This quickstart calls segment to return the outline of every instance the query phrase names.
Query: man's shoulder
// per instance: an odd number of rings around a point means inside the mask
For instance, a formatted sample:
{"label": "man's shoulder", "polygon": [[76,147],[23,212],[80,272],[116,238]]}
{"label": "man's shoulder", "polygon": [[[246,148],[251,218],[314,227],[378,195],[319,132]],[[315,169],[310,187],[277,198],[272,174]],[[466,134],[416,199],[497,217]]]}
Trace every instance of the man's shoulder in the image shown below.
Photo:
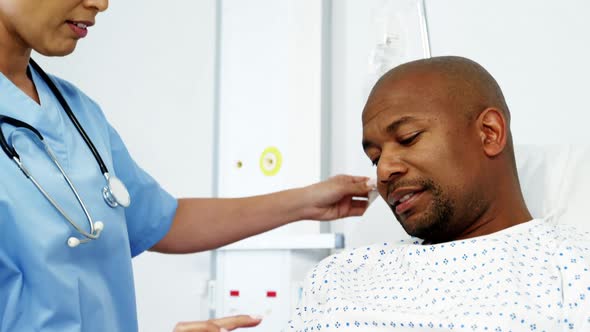
{"label": "man's shoulder", "polygon": [[590,232],[583,230],[576,226],[568,224],[558,223],[553,223],[548,221],[544,221],[539,223],[532,228],[530,234],[536,236],[540,239],[551,242],[556,246],[567,246],[571,245],[578,246],[587,250],[590,245]]}
{"label": "man's shoulder", "polygon": [[574,225],[564,224],[556,224],[552,226],[560,236],[570,239],[580,241],[586,241],[586,242],[590,241],[590,232],[584,230],[579,227]]}

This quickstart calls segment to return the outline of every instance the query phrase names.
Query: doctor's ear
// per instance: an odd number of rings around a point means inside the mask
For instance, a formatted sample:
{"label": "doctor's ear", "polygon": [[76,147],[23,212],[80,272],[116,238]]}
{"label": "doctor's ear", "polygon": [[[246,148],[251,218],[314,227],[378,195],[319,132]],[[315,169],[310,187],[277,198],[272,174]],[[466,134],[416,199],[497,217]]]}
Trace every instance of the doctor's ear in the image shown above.
{"label": "doctor's ear", "polygon": [[477,125],[484,153],[489,157],[494,157],[500,154],[505,148],[507,141],[507,123],[506,118],[502,111],[495,108],[487,108],[481,113],[477,119]]}

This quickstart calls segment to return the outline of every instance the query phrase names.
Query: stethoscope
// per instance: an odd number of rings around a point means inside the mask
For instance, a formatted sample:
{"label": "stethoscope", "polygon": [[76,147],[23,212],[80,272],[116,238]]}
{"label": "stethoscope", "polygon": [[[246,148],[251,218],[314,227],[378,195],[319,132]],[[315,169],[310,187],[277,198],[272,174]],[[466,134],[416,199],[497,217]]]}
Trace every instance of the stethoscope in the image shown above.
{"label": "stethoscope", "polygon": [[[86,243],[98,239],[104,227],[103,222],[93,220],[84,203],[78,193],[75,187],[58,161],[55,155],[48,145],[39,131],[30,125],[24,122],[4,115],[0,115],[0,145],[9,158],[13,160],[24,174],[69,223],[82,237],[69,237],[67,241],[68,246],[73,248],[82,243]],[[35,138],[38,139],[51,159],[60,171],[84,212],[90,226],[90,232],[86,231],[70,218],[64,210],[42,187],[23,164],[20,160],[19,156],[11,142],[9,144],[6,140],[2,128],[3,123],[9,124],[18,128],[24,128],[33,133]],[[80,134],[96,160],[101,171],[106,180],[106,184],[102,189],[102,194],[105,201],[112,208],[119,206],[126,208],[130,205],[130,196],[125,184],[115,176],[110,174],[99,153],[73,113],[66,100],[47,74],[42,70],[40,66],[31,59],[30,64],[37,71],[48,86]]]}

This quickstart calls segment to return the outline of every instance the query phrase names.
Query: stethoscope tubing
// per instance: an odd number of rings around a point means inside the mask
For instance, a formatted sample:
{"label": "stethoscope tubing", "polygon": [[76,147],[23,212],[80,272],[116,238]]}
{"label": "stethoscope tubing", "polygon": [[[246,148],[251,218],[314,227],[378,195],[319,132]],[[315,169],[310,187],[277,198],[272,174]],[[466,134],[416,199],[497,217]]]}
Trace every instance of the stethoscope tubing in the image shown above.
{"label": "stethoscope tubing", "polygon": [[[34,133],[39,140],[44,142],[43,136],[41,134],[38,130],[25,122],[19,120],[8,116],[0,115],[0,145],[9,158],[12,159],[16,158],[20,161],[20,157],[14,148],[8,144],[2,131],[1,124],[6,123],[11,125],[15,127],[22,127],[27,129]],[[29,175],[25,174],[27,177]]]}
{"label": "stethoscope tubing", "polygon": [[48,86],[57,99],[60,104],[64,110],[91,151],[98,164],[100,169],[102,173],[106,177],[109,172],[107,168],[98,151],[89,137],[75,116],[69,105],[57,87],[51,79],[37,63],[32,59],[30,59],[30,64],[39,74]]}
{"label": "stethoscope tubing", "polygon": [[80,195],[53,153],[44,140],[41,141],[46,151],[54,163],[58,168],[62,174],[68,185],[76,197],[78,203],[84,212],[89,222],[90,228],[90,234],[76,224],[64,210],[47,192],[36,180],[31,174],[18,157],[13,157],[13,159],[20,169],[42,194],[68,222],[73,227],[83,236],[90,239],[95,239],[99,237],[95,233],[94,222],[86,207],[82,202]]}

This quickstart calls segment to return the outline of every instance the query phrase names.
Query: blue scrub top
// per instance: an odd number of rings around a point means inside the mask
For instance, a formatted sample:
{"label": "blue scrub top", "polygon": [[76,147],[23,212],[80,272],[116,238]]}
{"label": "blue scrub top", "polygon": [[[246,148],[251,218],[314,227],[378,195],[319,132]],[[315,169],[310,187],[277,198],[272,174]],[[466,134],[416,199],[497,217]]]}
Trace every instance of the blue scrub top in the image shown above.
{"label": "blue scrub top", "polygon": [[[70,178],[95,221],[102,221],[105,227],[99,239],[73,248],[67,246],[66,241],[70,236],[81,237],[64,218],[42,195],[33,184],[3,152],[0,157],[0,331],[101,331],[137,331],[136,306],[131,258],[152,247],[169,231],[178,202],[133,161],[118,134],[109,124],[97,104],[70,83],[52,77],[101,155],[109,170],[122,180],[130,191],[131,205],[127,209],[109,207],[102,198],[102,190],[105,180],[91,152],[47,86],[31,67],[32,76],[42,105],[37,104],[0,73],[0,113],[28,123],[41,132]],[[6,138],[11,140],[23,163],[40,183],[78,225],[89,231],[88,222],[79,204],[58,169],[42,148],[31,139],[27,131],[4,124],[3,128]]]}

